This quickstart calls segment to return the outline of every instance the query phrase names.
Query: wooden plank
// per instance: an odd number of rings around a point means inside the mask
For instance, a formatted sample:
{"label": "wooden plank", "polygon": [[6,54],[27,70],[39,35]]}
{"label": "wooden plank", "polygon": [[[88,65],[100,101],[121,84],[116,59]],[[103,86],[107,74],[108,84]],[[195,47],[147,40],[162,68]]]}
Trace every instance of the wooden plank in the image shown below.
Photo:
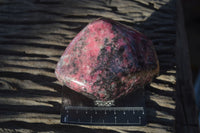
{"label": "wooden plank", "polygon": [[[81,0],[77,1],[69,0],[15,0],[13,1],[1,1],[0,4],[0,97],[0,132],[81,132],[128,132],[174,132],[175,122],[175,92],[176,76],[175,41],[176,36],[175,17],[175,0],[156,0],[152,1],[146,0],[97,0],[93,1],[87,0]],[[145,94],[146,92],[145,102],[147,110],[147,125],[143,127],[122,127],[90,126],[60,125],[59,115],[61,103],[61,85],[55,77],[54,70],[56,64],[65,48],[73,38],[85,25],[98,17],[106,17],[111,18],[136,29],[143,33],[152,40],[157,51],[160,64],[160,74],[153,81],[151,85],[146,87]],[[69,90],[69,95],[78,96]]]}

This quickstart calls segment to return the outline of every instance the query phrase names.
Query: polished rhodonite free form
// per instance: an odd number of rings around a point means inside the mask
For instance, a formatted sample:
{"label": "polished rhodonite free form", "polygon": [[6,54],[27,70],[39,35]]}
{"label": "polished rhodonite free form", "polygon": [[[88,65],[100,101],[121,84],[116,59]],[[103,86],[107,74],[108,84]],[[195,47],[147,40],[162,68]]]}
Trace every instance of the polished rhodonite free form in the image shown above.
{"label": "polished rhodonite free form", "polygon": [[59,61],[55,72],[58,79],[65,85],[71,89],[84,95],[94,100],[98,100],[103,101],[113,100],[121,96],[129,93],[135,89],[144,85],[152,81],[153,76],[157,74],[159,70],[159,66],[157,56],[151,41],[147,39],[144,35],[137,31],[133,29],[127,27],[111,19],[101,18],[90,23],[74,38],[64,52]]}

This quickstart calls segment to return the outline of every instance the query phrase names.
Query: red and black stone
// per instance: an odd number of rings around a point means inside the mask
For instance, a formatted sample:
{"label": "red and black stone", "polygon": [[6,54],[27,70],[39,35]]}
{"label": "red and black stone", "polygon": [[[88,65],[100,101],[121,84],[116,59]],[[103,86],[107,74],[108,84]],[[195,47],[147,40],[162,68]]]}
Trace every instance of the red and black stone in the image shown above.
{"label": "red and black stone", "polygon": [[127,27],[121,24],[110,19],[102,18],[90,23],[74,38],[66,49],[59,61],[55,72],[58,79],[65,85],[73,90],[82,94],[94,100],[98,100],[103,101],[113,100],[121,96],[129,93],[135,89],[148,83],[152,80],[153,76],[157,74],[159,70],[159,65],[156,53],[153,46],[152,42],[146,38],[143,34],[133,29]]}

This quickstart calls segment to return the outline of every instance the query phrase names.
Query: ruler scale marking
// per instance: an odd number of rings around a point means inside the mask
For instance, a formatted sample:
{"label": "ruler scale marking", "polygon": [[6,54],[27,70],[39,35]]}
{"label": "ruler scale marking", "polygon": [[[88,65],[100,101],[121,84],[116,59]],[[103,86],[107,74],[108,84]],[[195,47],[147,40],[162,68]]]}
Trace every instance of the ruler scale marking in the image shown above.
{"label": "ruler scale marking", "polygon": [[71,106],[67,106],[63,109],[65,109],[65,113],[62,114],[61,118],[61,122],[64,123],[92,125],[144,125],[145,123],[145,118],[144,107],[89,107]]}

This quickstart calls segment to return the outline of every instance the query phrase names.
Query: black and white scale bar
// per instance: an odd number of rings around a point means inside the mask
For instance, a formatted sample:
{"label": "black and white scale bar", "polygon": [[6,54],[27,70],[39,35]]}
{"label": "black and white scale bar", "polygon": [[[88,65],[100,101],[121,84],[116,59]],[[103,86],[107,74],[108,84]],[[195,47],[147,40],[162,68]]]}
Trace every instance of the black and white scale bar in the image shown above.
{"label": "black and white scale bar", "polygon": [[120,126],[131,125],[140,126],[145,125],[145,112],[143,107],[88,107],[70,106],[66,106],[61,116],[61,122],[64,123],[74,124],[93,125],[113,125]]}

